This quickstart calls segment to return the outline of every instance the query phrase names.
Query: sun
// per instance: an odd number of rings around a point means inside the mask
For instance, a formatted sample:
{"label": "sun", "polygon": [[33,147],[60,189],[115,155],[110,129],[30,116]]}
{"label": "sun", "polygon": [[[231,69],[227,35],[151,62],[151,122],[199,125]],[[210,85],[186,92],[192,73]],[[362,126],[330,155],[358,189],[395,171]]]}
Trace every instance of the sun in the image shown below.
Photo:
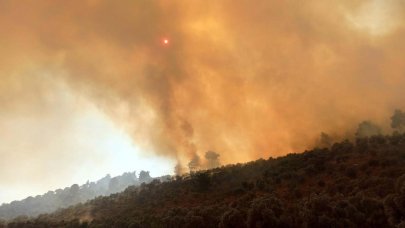
{"label": "sun", "polygon": [[163,45],[168,45],[169,43],[169,39],[167,38],[163,38],[162,41]]}

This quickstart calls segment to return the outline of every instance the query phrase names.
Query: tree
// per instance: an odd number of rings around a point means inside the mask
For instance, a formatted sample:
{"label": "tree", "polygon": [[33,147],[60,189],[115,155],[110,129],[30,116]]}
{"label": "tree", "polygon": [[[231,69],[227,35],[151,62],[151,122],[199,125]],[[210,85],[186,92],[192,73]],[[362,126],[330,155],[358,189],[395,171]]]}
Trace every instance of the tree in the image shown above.
{"label": "tree", "polygon": [[77,184],[73,184],[70,188],[70,193],[74,195],[78,193],[80,189],[79,185]]}
{"label": "tree", "polygon": [[198,172],[194,174],[193,173],[192,177],[194,181],[194,184],[198,190],[203,191],[204,191],[208,190],[211,184],[211,178],[208,172]]}
{"label": "tree", "polygon": [[109,188],[108,188],[109,193],[115,193],[119,191],[119,179],[116,177],[115,177],[111,179],[109,183]]}
{"label": "tree", "polygon": [[231,208],[231,209],[227,211],[222,215],[221,220],[219,226],[221,228],[242,228],[246,227],[245,220],[246,220],[242,213],[237,209],[235,209]]}
{"label": "tree", "polygon": [[69,191],[69,195],[67,199],[66,198],[66,202],[67,204],[79,202],[80,198],[80,188],[78,184],[74,184],[70,187]]}
{"label": "tree", "polygon": [[405,130],[405,112],[401,112],[403,111],[398,109],[396,111],[395,109],[393,116],[391,118],[391,126],[392,128],[400,133],[403,133]]}
{"label": "tree", "polygon": [[332,145],[332,138],[327,134],[323,132],[322,132],[319,139],[318,146],[321,148],[330,148]]}
{"label": "tree", "polygon": [[405,223],[405,174],[404,174],[397,179],[395,188],[396,192],[387,196],[384,201],[384,205],[385,213],[386,215],[387,213],[390,224],[394,226],[398,226],[398,228],[401,223]]}
{"label": "tree", "polygon": [[381,133],[381,128],[376,125],[370,121],[364,121],[359,124],[359,125],[355,135],[359,138],[365,137],[369,137],[382,134]]}
{"label": "tree", "polygon": [[200,167],[200,159],[198,155],[196,154],[195,154],[192,159],[188,164],[189,169],[190,173],[193,172],[197,171]]}
{"label": "tree", "polygon": [[280,221],[279,219],[283,211],[281,201],[275,197],[270,196],[268,197],[263,197],[255,199],[251,204],[248,214],[247,222],[249,227],[280,227]]}
{"label": "tree", "polygon": [[142,170],[139,175],[139,179],[141,183],[145,183],[143,182],[147,183],[151,181],[153,179],[150,176],[150,172],[148,171],[144,171]]}
{"label": "tree", "polygon": [[219,158],[220,156],[219,154],[213,151],[209,151],[205,153],[205,157],[207,161],[207,168],[210,169],[215,168],[219,166],[220,166]]}

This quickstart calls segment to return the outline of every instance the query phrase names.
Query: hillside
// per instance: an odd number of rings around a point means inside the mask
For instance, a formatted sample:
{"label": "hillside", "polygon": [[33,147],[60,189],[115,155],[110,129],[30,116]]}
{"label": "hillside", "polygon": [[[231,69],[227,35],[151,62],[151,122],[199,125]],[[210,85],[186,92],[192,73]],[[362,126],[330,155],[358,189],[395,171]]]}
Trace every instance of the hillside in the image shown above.
{"label": "hillside", "polygon": [[106,197],[99,197],[86,203],[77,205],[55,213],[41,216],[31,220],[17,219],[9,223],[9,227],[189,227],[197,228],[202,227],[405,227],[405,134],[396,134],[389,136],[375,136],[357,139],[354,143],[347,141],[333,144],[330,148],[316,149],[298,154],[291,154],[275,159],[259,160],[243,164],[230,165],[206,171],[195,172],[190,175],[178,176],[167,182],[156,180],[138,187],[130,186],[124,192]]}
{"label": "hillside", "polygon": [[14,201],[8,204],[2,204],[0,207],[0,219],[12,219],[21,216],[37,216],[44,213],[49,213],[61,208],[65,208],[80,203],[85,202],[98,196],[104,196],[123,191],[125,189],[129,186],[138,186],[142,183],[149,183],[152,179],[149,174],[149,172],[141,171],[138,178],[135,172],[128,172],[116,177],[112,177],[108,175],[101,179],[95,182],[88,182],[80,186],[77,184],[62,189],[58,189],[54,191],[49,191],[42,195],[34,196],[36,197],[31,196],[20,201]]}

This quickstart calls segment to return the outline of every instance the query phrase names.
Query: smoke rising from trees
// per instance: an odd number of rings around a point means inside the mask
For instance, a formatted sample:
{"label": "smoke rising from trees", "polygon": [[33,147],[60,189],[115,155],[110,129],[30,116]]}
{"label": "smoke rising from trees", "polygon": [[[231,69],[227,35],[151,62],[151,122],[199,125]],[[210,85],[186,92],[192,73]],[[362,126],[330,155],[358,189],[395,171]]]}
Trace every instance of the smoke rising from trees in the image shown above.
{"label": "smoke rising from trees", "polygon": [[[0,62],[1,66],[0,99],[3,113],[21,114],[38,113],[37,118],[41,118],[41,104],[52,97],[52,80],[63,80],[78,94],[86,96],[132,135],[134,142],[145,150],[178,159],[177,172],[181,173],[190,161],[212,148],[220,153],[222,163],[241,162],[261,157],[275,156],[311,148],[321,132],[327,132],[338,139],[355,134],[355,124],[367,119],[386,129],[389,123],[384,122],[395,108],[404,108],[405,30],[405,5],[400,1],[383,1],[384,12],[367,10],[371,6],[367,0],[326,2],[320,1],[278,1],[259,0],[254,2],[222,0],[209,3],[205,1],[124,1],[116,2],[94,0],[61,2],[48,0],[25,2],[0,1]],[[364,19],[364,11],[375,13],[374,18],[382,18],[387,26],[383,28],[377,22]],[[171,40],[166,46],[160,42],[163,37]],[[44,71],[48,72],[47,76],[40,76]]]}

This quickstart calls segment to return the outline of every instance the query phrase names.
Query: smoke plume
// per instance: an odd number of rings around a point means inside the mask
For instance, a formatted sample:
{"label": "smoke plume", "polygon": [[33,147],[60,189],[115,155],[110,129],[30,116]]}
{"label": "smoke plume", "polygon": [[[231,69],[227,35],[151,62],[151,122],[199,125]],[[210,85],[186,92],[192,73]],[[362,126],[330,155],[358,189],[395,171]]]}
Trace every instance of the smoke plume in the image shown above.
{"label": "smoke plume", "polygon": [[[405,4],[401,1],[368,0],[318,1],[238,0],[203,1],[129,0],[118,1],[86,0],[56,1],[52,0],[30,1],[0,0],[0,7],[0,89],[1,112],[34,113],[55,89],[49,81],[62,80],[78,94],[87,97],[131,134],[135,143],[148,151],[178,159],[178,173],[192,160],[202,156],[210,149],[220,152],[223,164],[302,151],[313,146],[321,131],[341,138],[355,134],[357,123],[367,119],[388,130],[390,116],[395,107],[404,109],[405,65]],[[38,78],[45,71],[50,77]]]}

